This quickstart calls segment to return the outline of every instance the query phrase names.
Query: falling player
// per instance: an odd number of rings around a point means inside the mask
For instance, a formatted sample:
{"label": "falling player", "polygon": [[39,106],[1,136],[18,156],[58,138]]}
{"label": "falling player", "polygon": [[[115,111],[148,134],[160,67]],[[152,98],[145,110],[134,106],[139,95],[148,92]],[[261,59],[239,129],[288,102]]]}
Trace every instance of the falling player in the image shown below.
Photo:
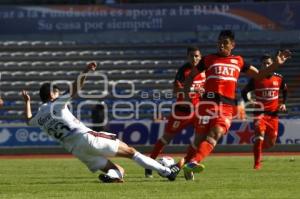
{"label": "falling player", "polygon": [[78,92],[82,87],[88,72],[97,70],[95,61],[87,64],[86,69],[81,73],[73,84],[69,92],[61,96],[60,97],[58,87],[50,83],[43,84],[40,89],[40,97],[42,102],[43,102],[35,116],[32,115],[30,101],[30,97],[24,89],[22,93],[25,104],[25,116],[29,125],[39,127],[60,143],[66,150],[70,152],[85,164],[92,173],[100,170],[105,173],[99,175],[99,179],[103,182],[107,183],[114,182],[123,182],[124,170],[121,166],[112,162],[106,158],[116,156],[130,158],[142,167],[155,170],[161,175],[173,180],[171,169],[163,166],[154,160],[148,157],[143,155],[125,143],[116,138],[114,134],[103,132],[96,132],[87,127],[72,114],[68,108],[67,104]]}

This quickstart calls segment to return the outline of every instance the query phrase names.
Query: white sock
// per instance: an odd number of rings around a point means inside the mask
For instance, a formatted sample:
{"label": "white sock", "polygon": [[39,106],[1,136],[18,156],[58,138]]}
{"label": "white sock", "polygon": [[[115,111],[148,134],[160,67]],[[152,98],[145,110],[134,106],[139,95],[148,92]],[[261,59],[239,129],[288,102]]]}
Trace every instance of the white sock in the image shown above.
{"label": "white sock", "polygon": [[148,169],[154,170],[160,173],[161,175],[166,176],[170,175],[171,173],[171,172],[170,168],[164,166],[159,163],[155,160],[142,154],[138,152],[136,152],[133,157],[133,159],[136,163],[145,168]]}
{"label": "white sock", "polygon": [[109,169],[107,173],[107,175],[111,177],[112,178],[114,178],[123,179],[123,175],[122,174],[119,170],[115,169]]}

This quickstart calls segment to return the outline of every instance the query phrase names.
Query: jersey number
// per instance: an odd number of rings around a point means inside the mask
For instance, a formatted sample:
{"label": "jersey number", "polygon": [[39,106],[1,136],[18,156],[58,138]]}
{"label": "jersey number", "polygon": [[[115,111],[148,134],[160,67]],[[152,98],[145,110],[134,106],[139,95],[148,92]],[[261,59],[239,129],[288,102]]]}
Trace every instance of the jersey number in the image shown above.
{"label": "jersey number", "polygon": [[199,124],[208,124],[210,119],[210,116],[202,116],[204,117],[200,117],[199,120]]}
{"label": "jersey number", "polygon": [[174,129],[178,128],[181,122],[179,121],[175,121],[172,126]]}
{"label": "jersey number", "polygon": [[70,128],[68,126],[61,122],[59,122],[55,124],[54,128],[49,128],[48,130],[48,134],[51,135],[57,139],[61,139],[64,134],[65,133],[59,132],[57,132],[57,130],[61,130],[59,131],[66,129],[64,130],[70,131]]}

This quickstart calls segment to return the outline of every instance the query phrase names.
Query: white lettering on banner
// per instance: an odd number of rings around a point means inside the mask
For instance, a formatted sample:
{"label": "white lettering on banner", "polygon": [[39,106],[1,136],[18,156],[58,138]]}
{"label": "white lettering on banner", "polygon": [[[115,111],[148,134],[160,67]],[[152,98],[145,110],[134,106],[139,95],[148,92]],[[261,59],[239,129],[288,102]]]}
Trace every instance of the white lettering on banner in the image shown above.
{"label": "white lettering on banner", "polygon": [[72,22],[66,23],[68,22],[62,23],[64,22],[58,22],[60,23],[56,23],[55,26],[56,30],[80,30],[81,28],[81,24],[78,22]]}
{"label": "white lettering on banner", "polygon": [[43,132],[28,131],[27,129],[22,128],[18,130],[17,129],[15,136],[16,136],[16,140],[20,142],[29,142],[27,141],[36,142],[41,142],[52,141],[54,140],[45,133]]}
{"label": "white lettering on banner", "polygon": [[281,143],[284,144],[294,144],[299,143],[300,137],[299,131],[300,127],[300,119],[282,119],[281,118],[280,123],[282,123],[284,127],[284,133],[280,138]]}
{"label": "white lettering on banner", "polygon": [[11,134],[7,128],[4,128],[0,133],[0,144],[3,143],[7,142],[10,138],[11,136]]}
{"label": "white lettering on banner", "polygon": [[[145,145],[145,146],[154,144],[161,136],[163,134],[165,125],[168,120],[163,120],[159,122],[154,122],[150,120],[145,121],[137,120],[132,120],[130,121],[110,121],[110,128],[112,132],[117,134],[118,138],[129,144],[136,145]],[[13,128],[8,127],[0,129],[0,145],[5,146],[6,142],[15,137],[16,141],[16,145],[25,144],[28,146],[33,143],[37,143],[38,142],[42,144],[54,140],[45,133],[37,131],[36,128],[26,127],[19,128],[16,132]],[[220,140],[219,144],[223,145],[245,143],[252,143],[251,137],[253,136],[253,126],[252,121],[233,121],[229,132]],[[281,119],[279,126],[279,140],[281,144],[300,144],[300,136],[299,132],[300,126],[300,119]],[[183,130],[170,144],[183,145],[190,143],[190,139],[194,135],[192,127]]]}

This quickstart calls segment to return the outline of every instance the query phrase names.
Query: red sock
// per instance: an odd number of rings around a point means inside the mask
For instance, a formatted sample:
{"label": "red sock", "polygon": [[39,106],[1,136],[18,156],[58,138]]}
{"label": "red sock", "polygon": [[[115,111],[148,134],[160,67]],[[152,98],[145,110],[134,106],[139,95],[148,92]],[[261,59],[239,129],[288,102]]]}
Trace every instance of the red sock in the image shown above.
{"label": "red sock", "polygon": [[214,146],[210,143],[208,141],[205,141],[201,142],[198,149],[196,154],[192,160],[193,161],[200,162],[211,153],[214,148]]}
{"label": "red sock", "polygon": [[161,140],[158,140],[155,145],[153,150],[150,156],[152,159],[156,159],[157,157],[162,151],[165,145]]}
{"label": "red sock", "polygon": [[188,147],[186,156],[184,157],[185,161],[186,162],[188,162],[195,156],[196,152],[196,151],[190,144],[189,147]]}
{"label": "red sock", "polygon": [[254,144],[253,150],[254,156],[254,161],[255,165],[256,165],[260,164],[262,152],[263,144],[263,140],[257,139]]}

